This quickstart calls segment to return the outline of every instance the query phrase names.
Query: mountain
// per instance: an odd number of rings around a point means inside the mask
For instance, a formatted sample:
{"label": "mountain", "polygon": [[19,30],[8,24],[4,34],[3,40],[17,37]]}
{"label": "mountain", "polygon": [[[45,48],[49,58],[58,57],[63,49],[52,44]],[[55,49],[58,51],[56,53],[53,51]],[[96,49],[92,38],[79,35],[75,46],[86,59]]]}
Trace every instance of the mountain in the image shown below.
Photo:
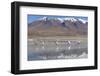
{"label": "mountain", "polygon": [[83,35],[87,35],[88,27],[88,22],[82,19],[76,18],[52,18],[45,17],[41,18],[37,20],[33,21],[33,22],[28,24],[28,35],[31,36],[75,36],[80,35],[78,36]]}

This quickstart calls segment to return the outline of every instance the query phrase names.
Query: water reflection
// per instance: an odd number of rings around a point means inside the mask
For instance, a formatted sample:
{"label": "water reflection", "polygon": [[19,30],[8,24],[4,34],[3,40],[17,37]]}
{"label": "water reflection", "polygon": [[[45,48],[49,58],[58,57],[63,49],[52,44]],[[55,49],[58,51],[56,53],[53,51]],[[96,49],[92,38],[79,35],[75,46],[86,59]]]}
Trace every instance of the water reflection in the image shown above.
{"label": "water reflection", "polygon": [[59,43],[61,42],[57,43],[56,41],[55,45],[53,42],[46,43],[48,42],[43,42],[38,44],[34,43],[28,42],[28,59],[29,61],[34,60],[43,60],[58,59],[70,59],[83,58],[87,58],[87,53],[88,55],[87,48],[87,43],[74,44],[74,43],[69,45],[69,44],[65,42]]}

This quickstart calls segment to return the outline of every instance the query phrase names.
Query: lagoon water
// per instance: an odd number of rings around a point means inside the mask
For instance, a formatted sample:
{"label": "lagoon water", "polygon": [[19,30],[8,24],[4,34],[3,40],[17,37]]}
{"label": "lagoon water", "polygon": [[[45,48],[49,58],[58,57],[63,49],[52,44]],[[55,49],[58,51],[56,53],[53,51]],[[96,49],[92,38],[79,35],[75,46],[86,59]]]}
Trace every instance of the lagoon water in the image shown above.
{"label": "lagoon water", "polygon": [[66,44],[63,42],[56,45],[54,42],[51,42],[47,43],[49,42],[46,43],[45,41],[44,45],[42,42],[42,45],[39,41],[39,44],[34,44],[34,42],[30,41],[28,41],[28,54],[27,52],[28,56],[27,59],[29,60],[27,61],[42,60],[48,60],[63,59],[72,59],[87,58],[88,56],[87,43],[85,42],[81,42],[78,44],[73,43],[71,44]]}

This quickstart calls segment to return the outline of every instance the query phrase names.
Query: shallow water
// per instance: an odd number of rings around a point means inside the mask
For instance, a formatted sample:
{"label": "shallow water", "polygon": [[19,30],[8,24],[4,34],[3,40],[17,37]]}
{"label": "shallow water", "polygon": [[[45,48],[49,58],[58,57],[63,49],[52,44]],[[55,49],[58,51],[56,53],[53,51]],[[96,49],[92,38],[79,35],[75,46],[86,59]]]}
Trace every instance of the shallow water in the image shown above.
{"label": "shallow water", "polygon": [[88,55],[87,44],[86,42],[82,42],[79,44],[73,44],[75,43],[69,44],[70,45],[63,43],[58,44],[60,45],[56,45],[53,43],[46,43],[43,45],[42,46],[40,42],[39,45],[36,45],[32,42],[28,41],[28,61],[37,60],[48,60],[63,59],[74,59],[85,58],[89,57],[86,55]]}

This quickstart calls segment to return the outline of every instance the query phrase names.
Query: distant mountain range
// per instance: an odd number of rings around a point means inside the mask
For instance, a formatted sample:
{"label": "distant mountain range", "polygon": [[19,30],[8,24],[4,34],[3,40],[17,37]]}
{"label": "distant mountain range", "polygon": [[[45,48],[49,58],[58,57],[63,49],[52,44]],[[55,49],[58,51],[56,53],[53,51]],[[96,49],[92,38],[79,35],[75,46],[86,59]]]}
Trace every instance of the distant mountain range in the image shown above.
{"label": "distant mountain range", "polygon": [[34,22],[28,24],[28,35],[31,36],[75,36],[80,35],[78,36],[83,35],[87,35],[88,27],[88,22],[87,21],[80,18],[81,19],[77,18],[52,18],[44,17],[37,20],[32,21]]}

